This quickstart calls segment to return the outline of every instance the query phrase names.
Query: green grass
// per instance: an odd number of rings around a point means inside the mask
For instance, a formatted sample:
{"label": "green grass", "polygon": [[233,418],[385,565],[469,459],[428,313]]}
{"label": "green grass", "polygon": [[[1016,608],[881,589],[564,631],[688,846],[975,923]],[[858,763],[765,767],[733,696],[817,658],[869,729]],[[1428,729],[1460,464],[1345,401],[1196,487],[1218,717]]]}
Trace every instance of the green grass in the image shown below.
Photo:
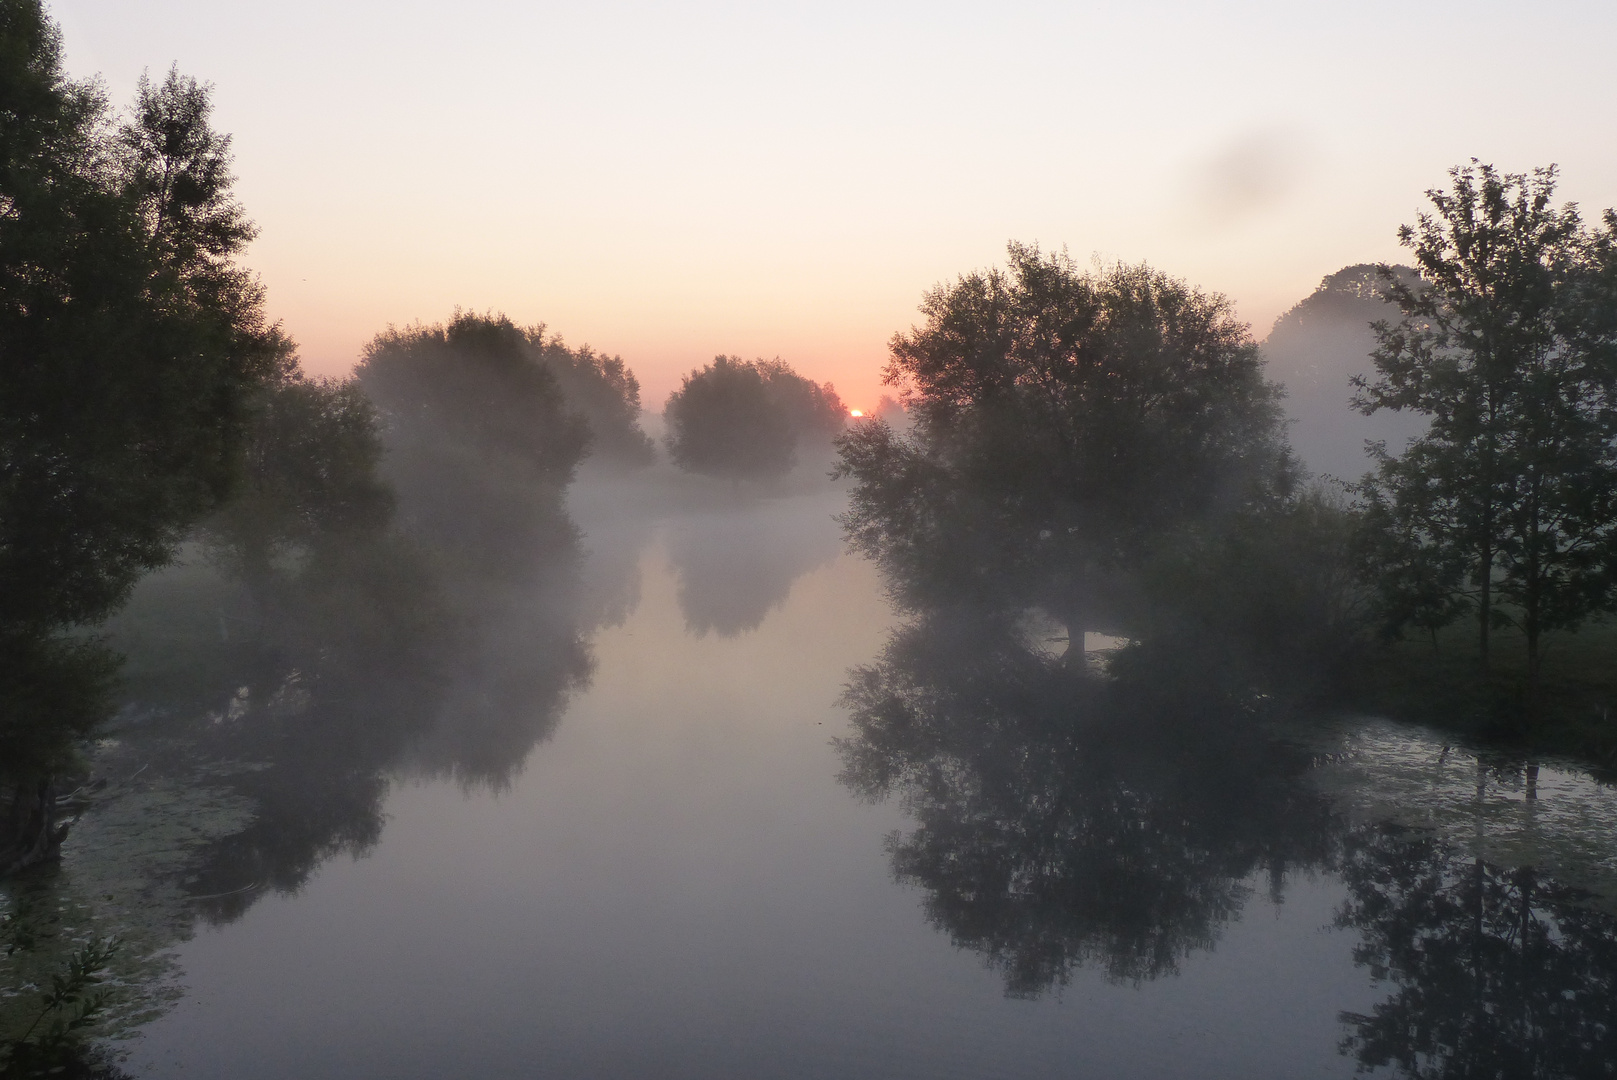
{"label": "green grass", "polygon": [[1617,622],[1590,624],[1577,631],[1548,634],[1541,640],[1541,671],[1538,689],[1529,701],[1525,636],[1511,628],[1493,631],[1489,676],[1481,676],[1475,623],[1468,621],[1449,626],[1433,639],[1413,636],[1374,651],[1350,682],[1349,695],[1354,705],[1395,717],[1512,744],[1524,750],[1572,756],[1605,770],[1617,770]]}

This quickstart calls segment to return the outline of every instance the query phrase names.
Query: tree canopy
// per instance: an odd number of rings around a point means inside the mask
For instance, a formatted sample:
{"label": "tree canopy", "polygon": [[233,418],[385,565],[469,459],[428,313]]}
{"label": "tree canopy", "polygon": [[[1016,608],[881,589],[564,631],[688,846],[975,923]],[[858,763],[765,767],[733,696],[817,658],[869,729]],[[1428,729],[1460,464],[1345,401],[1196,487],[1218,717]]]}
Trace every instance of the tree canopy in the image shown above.
{"label": "tree canopy", "polygon": [[60,37],[36,0],[0,0],[0,539],[0,651],[0,872],[41,856],[54,842],[52,778],[71,761],[73,744],[104,714],[104,695],[115,665],[93,642],[59,637],[68,626],[97,622],[121,604],[140,574],[167,562],[187,530],[228,496],[239,475],[252,398],[292,366],[291,342],[264,315],[262,289],[234,260],[254,233],[231,192],[229,139],[211,130],[209,88],[172,70],[160,85],[143,78],[132,110],[120,122],[95,84],[70,81],[62,70]]}
{"label": "tree canopy", "polygon": [[95,620],[115,608],[139,574],[166,561],[183,531],[227,495],[238,469],[248,400],[290,363],[291,343],[264,316],[261,288],[233,259],[253,233],[230,194],[228,140],[211,132],[206,88],[172,72],[160,87],[143,81],[132,116],[116,125],[95,86],[70,82],[61,72],[58,36],[35,4],[14,0],[5,4],[0,45],[12,58],[0,86],[0,488],[0,591],[6,595],[5,622],[36,627]]}
{"label": "tree canopy", "polygon": [[799,447],[813,438],[828,439],[841,430],[847,412],[831,384],[818,384],[796,373],[781,359],[744,361],[737,357],[720,355],[710,364],[687,375],[666,403],[667,447],[675,463],[687,471],[733,479],[763,479],[783,475],[795,465]]}
{"label": "tree canopy", "polygon": [[1258,346],[1225,301],[1143,266],[1117,266],[1084,273],[1066,256],[1012,243],[1007,268],[972,273],[926,294],[923,326],[894,337],[886,381],[901,388],[914,427],[903,436],[881,421],[862,421],[841,439],[842,471],[857,481],[846,525],[856,546],[883,559],[901,582],[969,590],[990,575],[999,589],[1014,580],[1063,607],[1094,606],[1103,580],[1133,566],[1174,531],[1238,513],[1284,496],[1296,476],[1282,428],[1278,389],[1264,380]]}
{"label": "tree canopy", "polygon": [[355,373],[361,387],[382,412],[387,449],[386,473],[399,491],[401,509],[412,527],[431,542],[454,549],[471,559],[519,557],[536,543],[566,543],[551,527],[560,520],[559,500],[591,443],[589,421],[569,407],[556,374],[536,357],[533,337],[504,318],[460,314],[446,324],[387,330],[368,343]]}
{"label": "tree canopy", "polygon": [[357,372],[368,394],[388,412],[393,423],[423,434],[430,428],[439,437],[500,459],[515,454],[552,481],[564,482],[588,452],[622,464],[646,464],[651,460],[652,444],[638,426],[640,406],[639,383],[620,357],[599,354],[587,346],[572,350],[542,324],[521,328],[504,316],[457,312],[448,323],[386,330],[367,345]]}

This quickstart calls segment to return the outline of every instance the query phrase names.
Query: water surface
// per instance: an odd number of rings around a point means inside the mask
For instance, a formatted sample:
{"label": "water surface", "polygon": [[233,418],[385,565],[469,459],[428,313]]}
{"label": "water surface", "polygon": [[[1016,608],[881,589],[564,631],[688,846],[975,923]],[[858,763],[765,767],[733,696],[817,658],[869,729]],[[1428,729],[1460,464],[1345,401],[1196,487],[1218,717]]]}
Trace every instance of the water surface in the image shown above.
{"label": "water surface", "polygon": [[[1599,888],[1613,860],[1611,793],[1574,768],[1544,765],[1525,811],[1524,777],[1420,731],[1340,717],[1229,762],[1163,751],[1153,731],[1092,743],[1069,733],[1065,703],[1046,724],[1040,680],[1059,658],[938,672],[884,651],[899,627],[872,566],[839,546],[835,492],[746,501],[710,491],[698,507],[646,510],[626,487],[574,493],[588,553],[571,611],[585,667],[540,679],[567,635],[533,631],[554,589],[511,590],[495,626],[499,642],[440,699],[459,740],[514,724],[508,767],[492,769],[454,740],[343,774],[381,777],[373,805],[325,817],[293,859],[257,851],[250,869],[162,887],[202,897],[189,910],[169,974],[177,1000],[127,1044],[127,1069],[143,1077],[340,1077],[1294,1077],[1376,1071],[1463,1075],[1480,1027],[1501,1008],[1517,1013],[1486,1053],[1526,1053],[1550,1075],[1601,1075],[1617,941],[1599,898],[1561,889],[1558,880]],[[849,774],[854,731],[843,688],[881,656],[927,722],[878,751],[905,774],[878,802]],[[109,844],[91,816],[63,871],[89,895],[92,843]],[[219,794],[214,832],[232,836],[252,808]],[[262,791],[255,806],[296,814]]]}

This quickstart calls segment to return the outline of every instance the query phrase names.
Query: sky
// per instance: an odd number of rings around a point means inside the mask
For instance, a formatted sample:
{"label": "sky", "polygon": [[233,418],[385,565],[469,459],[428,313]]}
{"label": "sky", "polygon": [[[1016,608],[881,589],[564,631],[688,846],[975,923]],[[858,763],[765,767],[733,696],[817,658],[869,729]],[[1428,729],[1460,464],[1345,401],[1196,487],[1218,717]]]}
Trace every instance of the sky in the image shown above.
{"label": "sky", "polygon": [[783,358],[805,375],[834,382],[851,407],[874,405],[891,335],[914,325],[926,289],[1002,261],[1010,239],[1068,251],[1079,260],[1143,262],[1229,298],[1261,339],[1275,318],[1342,265],[1400,257],[1395,235],[1451,167],[1475,157],[1515,172],[1557,162],[1563,195],[1593,212],[1616,203],[1617,4],[1588,2],[1132,3],[592,3],[281,0],[269,5],[184,0],[48,0],[73,76],[100,75],[115,103],[127,102],[143,69],[160,78],[171,65],[214,86],[215,127],[233,134],[238,195],[262,231],[245,256],[311,372],[342,374],[378,330],[488,309],[626,359],[655,411],[686,373],[720,353]]}

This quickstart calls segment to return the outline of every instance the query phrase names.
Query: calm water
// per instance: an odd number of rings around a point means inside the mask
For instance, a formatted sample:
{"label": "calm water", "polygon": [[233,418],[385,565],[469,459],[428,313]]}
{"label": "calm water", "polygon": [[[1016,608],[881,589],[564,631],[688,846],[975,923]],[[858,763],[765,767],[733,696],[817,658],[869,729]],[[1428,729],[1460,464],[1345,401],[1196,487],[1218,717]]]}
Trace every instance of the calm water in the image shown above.
{"label": "calm water", "polygon": [[[853,669],[880,657],[896,625],[872,566],[840,549],[834,495],[812,494],[733,505],[710,493],[705,509],[644,509],[625,488],[575,492],[573,511],[587,537],[576,630],[594,666],[578,678],[508,679],[501,666],[547,668],[522,606],[552,602],[539,592],[512,600],[488,669],[445,696],[446,709],[473,712],[490,696],[532,693],[518,761],[506,769],[395,761],[368,804],[297,851],[300,878],[255,870],[209,895],[184,851],[239,831],[272,803],[218,791],[195,836],[144,841],[134,801],[161,798],[160,768],[135,775],[69,844],[62,888],[167,913],[150,935],[154,985],[173,988],[127,1045],[129,1071],[151,1077],[1279,1077],[1347,1075],[1381,1061],[1389,1074],[1469,1075],[1467,1042],[1486,1028],[1552,1075],[1605,1075],[1612,984],[1614,937],[1601,901],[1557,890],[1554,880],[1603,889],[1617,863],[1611,792],[1577,771],[1545,763],[1532,783],[1516,763],[1484,761],[1416,731],[1348,719],[1280,738],[1285,789],[1273,791],[1262,766],[1157,761],[1151,735],[1101,754],[1030,736],[979,750],[918,742],[900,755],[918,779],[876,802],[861,798],[831,740],[853,734],[841,695]],[[213,725],[300,708],[295,678],[261,702],[245,690],[214,703]],[[147,880],[106,883],[107,853],[139,842]],[[136,730],[107,752],[131,754]]]}

